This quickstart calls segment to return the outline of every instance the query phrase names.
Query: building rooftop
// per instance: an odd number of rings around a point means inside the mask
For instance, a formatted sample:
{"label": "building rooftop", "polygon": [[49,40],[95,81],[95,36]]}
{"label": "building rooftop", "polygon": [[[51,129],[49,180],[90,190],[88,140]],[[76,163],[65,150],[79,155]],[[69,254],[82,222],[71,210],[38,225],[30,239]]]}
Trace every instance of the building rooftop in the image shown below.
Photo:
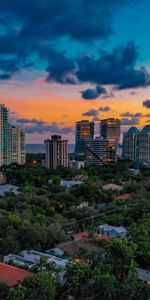
{"label": "building rooftop", "polygon": [[105,190],[111,190],[109,189],[116,190],[122,190],[123,189],[122,186],[121,186],[114,184],[110,183],[110,184],[103,185],[102,188]]}
{"label": "building rooftop", "polygon": [[118,233],[127,232],[127,231],[124,227],[120,226],[112,226],[107,224],[103,224],[103,225],[98,226],[99,228],[110,231],[113,230],[114,230]]}
{"label": "building rooftop", "polygon": [[145,282],[149,282],[150,284],[150,270],[148,270],[140,268],[136,268],[138,274],[138,278],[141,280]]}
{"label": "building rooftop", "polygon": [[0,188],[0,196],[4,197],[2,196],[4,196],[6,192],[11,192],[17,195],[19,193],[18,189],[19,191],[19,187],[9,184],[4,184],[6,185],[1,185]]}
{"label": "building rooftop", "polygon": [[54,264],[57,266],[62,267],[66,267],[66,265],[67,265],[69,261],[66,259],[59,258],[53,255],[50,255],[46,253],[41,252],[34,250],[25,250],[21,252],[21,254],[24,258],[28,260],[32,260],[34,263],[38,263],[40,260],[40,259],[44,257],[46,260],[47,258],[47,263]]}
{"label": "building rooftop", "polygon": [[150,132],[150,125],[146,125],[142,130],[141,132],[143,133],[147,133]]}
{"label": "building rooftop", "polygon": [[133,127],[130,128],[127,133],[133,133],[131,134],[138,133],[139,132],[138,128],[133,126]]}
{"label": "building rooftop", "polygon": [[74,234],[71,236],[75,239],[81,239],[88,238],[89,234],[88,232],[79,232],[81,233]]}
{"label": "building rooftop", "polygon": [[[89,237],[89,233],[87,232],[82,232],[72,235],[73,238],[77,240],[78,239],[79,240],[83,239],[87,239]],[[103,240],[109,240],[113,238],[110,236],[105,235],[101,234],[95,234],[94,238],[96,239]]]}
{"label": "building rooftop", "polygon": [[4,263],[0,263],[0,281],[1,281],[5,282],[9,287],[14,286],[18,284],[24,280],[26,278],[34,275],[34,274],[25,270],[20,269],[16,267],[12,266],[9,265]]}
{"label": "building rooftop", "polygon": [[117,196],[117,199],[124,200],[128,200],[131,196],[131,194],[129,193],[128,193],[121,195]]}
{"label": "building rooftop", "polygon": [[63,251],[64,251],[65,254],[71,257],[76,257],[81,254],[81,250],[85,251],[87,255],[89,255],[95,253],[101,253],[103,250],[99,247],[93,244],[89,241],[85,239],[79,239],[81,240],[72,241],[65,243],[57,245],[57,247]]}

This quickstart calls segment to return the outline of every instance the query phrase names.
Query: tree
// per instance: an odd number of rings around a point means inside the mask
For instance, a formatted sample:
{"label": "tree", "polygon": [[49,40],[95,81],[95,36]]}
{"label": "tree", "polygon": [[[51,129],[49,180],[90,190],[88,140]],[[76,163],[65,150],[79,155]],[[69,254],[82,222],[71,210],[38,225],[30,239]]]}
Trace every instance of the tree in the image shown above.
{"label": "tree", "polygon": [[55,175],[57,176],[53,176],[52,183],[55,185],[59,186],[61,182],[61,179],[59,175]]}
{"label": "tree", "polygon": [[0,299],[7,299],[9,291],[9,287],[3,282],[0,281]]}
{"label": "tree", "polygon": [[53,279],[50,274],[46,273],[42,272],[44,273],[39,273],[36,275],[32,277],[29,277],[24,280],[23,285],[25,288],[26,289],[25,294],[25,299],[32,300],[53,300],[55,299],[56,291],[56,287]]}

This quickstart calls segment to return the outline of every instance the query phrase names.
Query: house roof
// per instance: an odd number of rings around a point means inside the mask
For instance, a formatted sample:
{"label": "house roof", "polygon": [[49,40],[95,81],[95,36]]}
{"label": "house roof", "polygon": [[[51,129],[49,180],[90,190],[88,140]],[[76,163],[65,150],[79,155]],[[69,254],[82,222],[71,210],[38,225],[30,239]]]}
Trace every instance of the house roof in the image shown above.
{"label": "house roof", "polygon": [[118,233],[127,232],[127,231],[124,227],[120,226],[111,226],[107,224],[103,224],[103,225],[98,226],[99,228],[110,231],[114,230]]}
{"label": "house roof", "polygon": [[14,286],[21,282],[26,278],[34,275],[34,274],[25,270],[17,268],[18,267],[11,266],[7,264],[3,263],[0,263],[0,281],[6,282],[5,283],[9,286]]}
{"label": "house roof", "polygon": [[9,184],[4,184],[6,185],[1,185],[0,188],[0,196],[4,197],[2,196],[4,196],[6,192],[12,192],[17,195],[19,193],[18,189],[19,191],[19,187]]}
{"label": "house roof", "polygon": [[65,252],[68,256],[72,257],[76,257],[81,254],[81,250],[83,250],[89,255],[93,253],[99,253],[103,251],[101,248],[93,244],[89,241],[85,239],[80,239],[82,240],[71,241],[66,243],[60,244],[58,246],[61,250]]}
{"label": "house roof", "polygon": [[150,282],[150,271],[145,269],[140,268],[136,268],[138,275],[139,279],[145,282]]}
{"label": "house roof", "polygon": [[81,233],[73,234],[72,237],[76,239],[81,239],[88,238],[89,233],[87,232],[79,232]]}
{"label": "house roof", "polygon": [[117,199],[124,200],[128,200],[131,196],[131,194],[129,193],[128,193],[121,195],[117,196]]}
{"label": "house roof", "polygon": [[107,235],[101,234],[97,234],[95,237],[96,239],[109,241],[110,239],[111,241],[112,237]]}
{"label": "house roof", "polygon": [[106,190],[112,189],[113,190],[122,190],[122,186],[110,183],[110,184],[103,185],[103,187],[102,188]]}
{"label": "house roof", "polygon": [[[82,232],[72,235],[73,237],[80,240],[83,239],[87,239],[89,237],[89,233],[87,232]],[[102,234],[95,234],[94,238],[96,239],[103,240],[108,240],[113,239],[111,238],[113,237]]]}

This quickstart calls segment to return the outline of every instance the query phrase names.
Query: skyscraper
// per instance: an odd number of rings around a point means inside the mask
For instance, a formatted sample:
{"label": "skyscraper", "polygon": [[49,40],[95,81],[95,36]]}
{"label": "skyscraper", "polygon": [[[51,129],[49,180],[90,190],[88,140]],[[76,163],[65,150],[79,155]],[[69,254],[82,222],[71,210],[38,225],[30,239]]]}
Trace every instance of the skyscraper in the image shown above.
{"label": "skyscraper", "polygon": [[12,163],[24,164],[25,162],[25,145],[24,134],[21,130],[21,129],[13,127],[9,124],[9,110],[2,104],[0,104],[0,166],[6,165],[10,165]]}
{"label": "skyscraper", "polygon": [[91,122],[87,120],[82,120],[76,123],[76,136],[75,153],[76,157],[80,160],[84,160],[85,159],[86,147],[86,142],[93,140],[94,136],[94,122]]}
{"label": "skyscraper", "polygon": [[11,151],[10,153],[11,147],[11,139],[10,126],[8,122],[8,118],[9,112],[5,105],[1,104],[0,105],[0,166],[5,165],[7,165],[11,163]]}
{"label": "skyscraper", "polygon": [[131,127],[125,134],[124,132],[123,139],[123,154],[122,154],[124,159],[128,159],[133,161],[137,159],[137,147],[136,142],[137,144],[137,135],[139,132],[139,130],[135,127]]}
{"label": "skyscraper", "polygon": [[150,163],[150,125],[146,125],[140,132],[137,128],[134,127],[130,128],[128,132],[124,134],[123,141],[123,158],[125,159],[129,159],[136,162],[142,163]]}
{"label": "skyscraper", "polygon": [[121,124],[119,119],[109,118],[107,119],[101,120],[100,125],[100,129],[101,137],[104,139],[114,139],[116,143],[116,145],[118,145],[120,138],[120,136]]}
{"label": "skyscraper", "polygon": [[19,128],[17,128],[13,126],[11,128],[11,137],[12,149],[11,153],[12,159],[12,163],[16,163],[20,165],[23,165],[25,162],[25,133]]}
{"label": "skyscraper", "polygon": [[56,169],[56,168],[61,166],[68,167],[68,141],[66,140],[62,140],[60,135],[52,135],[51,137],[51,141],[50,139],[45,140],[45,165],[47,169]]}
{"label": "skyscraper", "polygon": [[86,160],[87,164],[96,165],[96,166],[100,165],[104,163],[108,163],[113,162],[115,161],[116,153],[116,148],[115,141],[110,139],[97,138],[94,140],[86,143]]}

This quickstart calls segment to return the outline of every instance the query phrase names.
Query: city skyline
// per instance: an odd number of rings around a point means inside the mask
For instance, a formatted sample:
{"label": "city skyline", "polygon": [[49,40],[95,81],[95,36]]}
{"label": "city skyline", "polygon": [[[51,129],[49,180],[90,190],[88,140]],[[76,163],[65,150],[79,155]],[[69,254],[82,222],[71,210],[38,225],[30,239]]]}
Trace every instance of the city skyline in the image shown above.
{"label": "city skyline", "polygon": [[[150,60],[149,55],[150,51],[148,42],[149,34],[147,29],[149,24],[150,4],[147,0],[141,1],[129,1],[107,0],[105,4],[101,1],[77,0],[75,4],[67,0],[47,1],[36,1],[32,3],[28,0],[19,5],[19,0],[12,1],[8,0],[4,3],[0,0],[1,9],[0,16],[0,91],[0,103],[4,103],[11,111],[11,121],[13,125],[23,128],[27,132],[26,143],[41,143],[53,134],[59,134],[68,139],[70,143],[74,143],[75,129],[75,123],[83,119],[98,122],[99,119],[105,119],[110,117],[122,119],[122,131],[127,131],[129,127],[134,126],[140,128],[150,123]],[[75,26],[71,20],[76,19]]]}

